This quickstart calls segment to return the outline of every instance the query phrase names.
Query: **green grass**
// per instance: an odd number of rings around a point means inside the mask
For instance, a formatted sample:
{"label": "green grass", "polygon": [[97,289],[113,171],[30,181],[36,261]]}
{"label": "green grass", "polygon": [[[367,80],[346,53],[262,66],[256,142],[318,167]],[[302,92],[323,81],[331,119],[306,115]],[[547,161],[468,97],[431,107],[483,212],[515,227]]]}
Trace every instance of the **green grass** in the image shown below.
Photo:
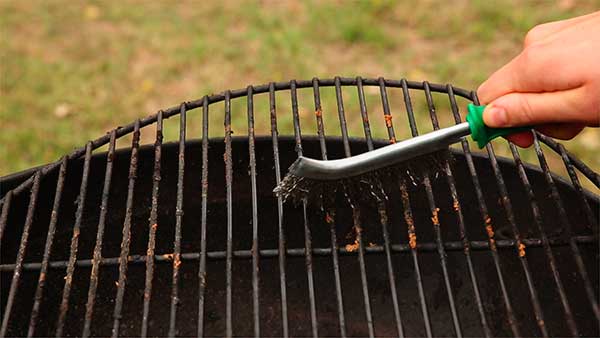
{"label": "green grass", "polygon": [[[454,84],[461,87],[474,89],[492,72],[518,53],[527,30],[539,23],[570,17],[592,11],[600,5],[600,1],[561,1],[551,5],[546,1],[457,1],[449,2],[425,1],[418,4],[390,1],[318,2],[268,1],[240,3],[226,0],[221,6],[215,2],[103,1],[0,1],[0,125],[0,176],[51,161],[116,127],[164,108],[211,93],[275,81],[340,76],[386,77]],[[600,172],[598,130],[568,142],[568,148],[595,170]],[[327,134],[338,134],[335,91],[323,87],[324,116]],[[362,129],[356,92],[344,90],[350,133],[361,137]],[[314,131],[312,90],[299,90],[300,112],[304,132]],[[399,139],[409,136],[400,90],[389,91]],[[279,126],[281,134],[292,134],[291,105],[287,96],[278,94]],[[269,133],[267,97],[256,98],[256,133]],[[420,132],[431,130],[423,94],[415,91],[413,99]],[[245,99],[233,101],[233,127],[237,135],[246,133]],[[373,117],[381,111],[378,90],[367,89],[367,99]],[[446,98],[440,97],[435,101],[444,125],[451,124]],[[192,138],[200,135],[199,114],[190,113],[188,133]],[[211,114],[211,136],[222,136],[222,114]],[[166,124],[167,139],[174,140],[177,135],[177,120]],[[373,119],[375,136],[386,137],[382,121]],[[149,130],[142,135],[145,142],[152,142],[153,131]],[[521,153],[527,161],[534,161],[532,151],[526,150]],[[510,152],[500,145],[498,152],[505,155]]]}

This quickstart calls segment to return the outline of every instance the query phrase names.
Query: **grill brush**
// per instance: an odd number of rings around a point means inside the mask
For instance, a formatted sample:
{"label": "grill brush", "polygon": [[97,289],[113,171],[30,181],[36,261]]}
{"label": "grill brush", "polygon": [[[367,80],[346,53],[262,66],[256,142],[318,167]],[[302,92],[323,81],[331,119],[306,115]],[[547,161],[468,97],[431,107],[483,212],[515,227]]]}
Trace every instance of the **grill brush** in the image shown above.
{"label": "grill brush", "polygon": [[341,185],[347,196],[365,196],[363,186],[367,187],[369,192],[373,194],[383,190],[381,183],[384,177],[393,178],[399,173],[406,173],[411,177],[422,177],[430,173],[437,173],[451,157],[447,146],[458,142],[464,137],[470,135],[480,149],[493,139],[499,137],[530,130],[530,127],[496,128],[487,127],[483,121],[483,112],[486,106],[477,106],[469,103],[467,121],[450,127],[441,129],[348,158],[333,160],[316,160],[301,156],[289,167],[287,175],[274,190],[275,194],[286,200],[290,198],[297,201],[307,197],[312,200],[311,196],[316,197],[321,200],[334,195]]}

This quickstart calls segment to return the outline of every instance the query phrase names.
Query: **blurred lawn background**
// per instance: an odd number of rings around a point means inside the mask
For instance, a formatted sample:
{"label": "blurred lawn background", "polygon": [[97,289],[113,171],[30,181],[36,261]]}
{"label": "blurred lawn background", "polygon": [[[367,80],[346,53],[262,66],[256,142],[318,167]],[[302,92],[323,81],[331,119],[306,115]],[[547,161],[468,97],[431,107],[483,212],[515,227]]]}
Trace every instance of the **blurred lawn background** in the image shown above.
{"label": "blurred lawn background", "polygon": [[[520,51],[525,33],[536,24],[567,18],[591,12],[600,8],[600,1],[402,1],[271,1],[249,2],[225,1],[20,1],[0,0],[0,81],[0,176],[54,160],[117,126],[166,108],[213,93],[278,80],[364,76],[447,83],[473,90],[490,74]],[[600,168],[600,135],[596,129],[586,131],[575,140],[566,142],[567,148],[598,172]],[[322,88],[327,134],[339,134],[334,90]],[[352,135],[363,135],[355,90],[345,93],[347,115]],[[280,134],[293,134],[289,97],[279,95]],[[233,126],[237,135],[245,135],[247,129],[245,101],[236,100],[233,107]],[[256,99],[257,134],[270,134],[267,99]],[[312,91],[299,91],[302,123],[314,123]],[[425,132],[431,128],[423,97],[413,99],[420,129]],[[405,114],[401,92],[389,90],[394,117]],[[212,108],[211,136],[222,136],[222,110]],[[188,132],[190,138],[200,137],[200,113],[189,113]],[[367,90],[367,99],[374,117],[380,109],[379,89]],[[176,140],[177,121],[168,121],[167,139]],[[521,151],[525,160],[537,163],[531,150]],[[153,126],[142,137],[147,144],[153,142]],[[447,99],[435,101],[441,112],[448,109]],[[441,117],[443,124],[449,125],[453,119],[447,114]],[[409,136],[408,128],[402,128],[398,139]],[[385,129],[375,128],[376,136],[385,137]],[[506,147],[498,146],[498,154],[510,154]],[[548,159],[560,171],[557,156]]]}

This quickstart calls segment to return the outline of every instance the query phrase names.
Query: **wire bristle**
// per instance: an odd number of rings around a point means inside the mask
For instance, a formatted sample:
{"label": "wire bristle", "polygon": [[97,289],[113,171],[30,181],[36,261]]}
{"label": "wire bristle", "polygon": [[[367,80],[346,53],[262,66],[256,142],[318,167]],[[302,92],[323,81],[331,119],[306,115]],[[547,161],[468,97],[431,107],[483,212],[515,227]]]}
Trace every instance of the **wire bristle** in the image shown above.
{"label": "wire bristle", "polygon": [[387,189],[397,187],[398,179],[408,179],[416,185],[421,183],[424,178],[428,176],[433,178],[437,177],[440,173],[445,174],[445,165],[453,160],[453,156],[447,148],[436,152],[414,158],[409,161],[396,164],[356,176],[335,180],[318,180],[301,177],[288,173],[277,187],[273,190],[276,196],[280,197],[285,201],[291,200],[296,204],[305,200],[310,204],[316,204],[323,209],[334,204],[337,194],[343,194],[350,204],[372,203],[376,201],[387,200]]}

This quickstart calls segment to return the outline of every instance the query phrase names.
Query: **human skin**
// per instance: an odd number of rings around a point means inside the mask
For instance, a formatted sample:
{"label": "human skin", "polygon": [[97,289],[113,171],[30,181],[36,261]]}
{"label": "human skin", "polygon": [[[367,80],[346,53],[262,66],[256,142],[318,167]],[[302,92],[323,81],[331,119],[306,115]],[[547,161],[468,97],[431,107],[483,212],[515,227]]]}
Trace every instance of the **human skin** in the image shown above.
{"label": "human skin", "polygon": [[[534,27],[526,34],[523,50],[513,59],[494,73],[479,87],[477,92],[481,103],[487,105],[483,115],[485,124],[491,127],[509,127],[530,125],[543,134],[560,139],[570,139],[579,134],[584,127],[598,127],[600,123],[600,11],[594,13],[566,20],[542,24]],[[529,147],[533,142],[533,136],[529,131],[506,136],[510,141],[522,147]]]}

